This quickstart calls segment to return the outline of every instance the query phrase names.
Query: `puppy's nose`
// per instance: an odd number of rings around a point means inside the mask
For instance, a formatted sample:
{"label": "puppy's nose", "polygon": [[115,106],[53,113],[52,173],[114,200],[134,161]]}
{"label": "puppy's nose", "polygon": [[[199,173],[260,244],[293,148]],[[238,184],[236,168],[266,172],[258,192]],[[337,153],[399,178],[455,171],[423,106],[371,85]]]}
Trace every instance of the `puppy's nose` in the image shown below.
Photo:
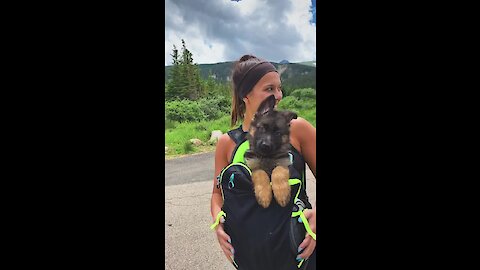
{"label": "puppy's nose", "polygon": [[270,145],[264,142],[263,141],[260,145],[260,147],[259,147],[261,151],[266,152],[270,151],[270,147],[271,149]]}

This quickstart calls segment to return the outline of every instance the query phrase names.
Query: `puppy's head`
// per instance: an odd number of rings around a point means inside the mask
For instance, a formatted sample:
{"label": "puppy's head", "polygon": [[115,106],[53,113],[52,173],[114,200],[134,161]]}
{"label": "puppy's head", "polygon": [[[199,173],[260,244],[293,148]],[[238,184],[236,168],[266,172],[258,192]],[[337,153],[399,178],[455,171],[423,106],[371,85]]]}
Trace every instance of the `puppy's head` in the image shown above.
{"label": "puppy's head", "polygon": [[249,133],[247,136],[250,142],[250,150],[261,156],[271,156],[286,151],[289,145],[290,121],[297,118],[297,116],[294,112],[286,111],[277,111],[274,109],[275,103],[275,97],[271,95],[261,103],[255,115],[250,127]]}

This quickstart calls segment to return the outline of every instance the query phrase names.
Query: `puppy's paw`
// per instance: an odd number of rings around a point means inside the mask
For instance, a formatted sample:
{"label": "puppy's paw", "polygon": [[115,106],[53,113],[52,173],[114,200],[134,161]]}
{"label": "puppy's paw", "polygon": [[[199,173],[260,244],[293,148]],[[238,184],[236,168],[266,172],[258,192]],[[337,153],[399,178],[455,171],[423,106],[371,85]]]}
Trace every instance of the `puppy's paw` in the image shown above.
{"label": "puppy's paw", "polygon": [[277,166],[272,172],[272,188],[275,199],[281,207],[285,207],[289,203],[291,195],[291,188],[288,182],[289,176],[289,172],[288,168],[281,166]]}
{"label": "puppy's paw", "polygon": [[255,170],[252,174],[252,181],[254,185],[254,190],[257,201],[263,208],[267,208],[270,204],[272,199],[272,188],[270,184],[270,180],[268,175],[265,171],[261,170]]}

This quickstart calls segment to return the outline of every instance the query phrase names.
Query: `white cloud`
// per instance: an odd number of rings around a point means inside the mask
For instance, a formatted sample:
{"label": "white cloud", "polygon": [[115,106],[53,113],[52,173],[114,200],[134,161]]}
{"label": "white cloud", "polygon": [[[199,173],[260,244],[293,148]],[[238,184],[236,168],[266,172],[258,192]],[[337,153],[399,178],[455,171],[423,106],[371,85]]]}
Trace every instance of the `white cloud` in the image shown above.
{"label": "white cloud", "polygon": [[238,3],[236,7],[239,9],[241,15],[243,16],[247,16],[251,15],[254,11],[263,8],[267,4],[265,0],[244,0],[240,2],[238,2],[230,1],[233,3]]}
{"label": "white cloud", "polygon": [[183,33],[168,31],[165,35],[165,65],[172,65],[172,58],[171,56],[174,44],[181,54],[182,42],[183,38],[186,44],[186,48],[192,53],[193,57],[194,63],[202,64],[209,63],[215,63],[228,61],[224,59],[224,55],[225,45],[221,43],[217,42],[209,42],[204,39],[201,34],[198,34],[198,32],[192,31],[187,31]]}
{"label": "white cloud", "polygon": [[287,18],[288,24],[293,25],[300,34],[302,38],[302,42],[298,44],[297,50],[295,52],[295,56],[291,59],[297,59],[292,61],[293,62],[307,61],[316,60],[316,25],[311,24],[310,21],[312,15],[310,11],[311,0],[304,1],[300,1],[290,0],[293,4],[292,11],[287,13]]}
{"label": "white cloud", "polygon": [[272,61],[278,61],[286,59],[292,62],[310,61],[315,59],[316,47],[315,25],[310,24],[311,13],[309,12],[310,0],[275,1],[271,0],[244,0],[239,2],[222,0],[198,0],[194,1],[178,0],[167,0],[165,11],[165,65],[171,65],[171,55],[174,43],[179,50],[182,46],[181,39],[185,40],[187,48],[192,52],[195,64],[213,63],[236,60],[245,53],[251,53]]}

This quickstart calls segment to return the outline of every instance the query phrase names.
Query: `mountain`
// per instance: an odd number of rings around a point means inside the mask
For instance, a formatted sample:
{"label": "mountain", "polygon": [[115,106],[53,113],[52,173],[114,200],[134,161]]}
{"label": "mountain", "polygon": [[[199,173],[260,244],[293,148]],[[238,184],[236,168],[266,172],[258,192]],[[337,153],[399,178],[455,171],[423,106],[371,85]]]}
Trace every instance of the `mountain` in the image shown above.
{"label": "mountain", "polygon": [[[316,61],[312,61],[297,63],[285,63],[284,60],[279,63],[271,62],[277,69],[281,75],[283,89],[313,88],[316,89]],[[213,64],[198,64],[201,78],[205,80],[210,75],[218,82],[226,83],[231,81],[231,74],[234,62],[225,62]],[[165,66],[165,80],[167,81],[172,66]]]}
{"label": "mountain", "polygon": [[307,61],[305,62],[300,62],[297,64],[305,65],[309,66],[316,67],[316,61]]}

